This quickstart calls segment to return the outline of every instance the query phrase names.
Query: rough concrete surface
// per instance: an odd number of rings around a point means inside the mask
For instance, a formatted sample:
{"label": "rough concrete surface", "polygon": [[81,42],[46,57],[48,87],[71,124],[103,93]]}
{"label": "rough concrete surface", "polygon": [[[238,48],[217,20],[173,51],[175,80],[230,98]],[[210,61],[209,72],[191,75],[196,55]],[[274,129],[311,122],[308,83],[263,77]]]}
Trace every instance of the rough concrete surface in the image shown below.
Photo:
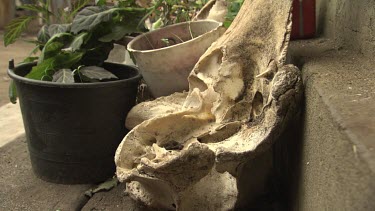
{"label": "rough concrete surface", "polygon": [[117,187],[113,189],[108,192],[104,192],[96,193],[87,203],[82,209],[82,211],[102,210],[119,211],[123,210],[124,211],[151,211],[154,209],[147,208],[142,206],[136,202],[131,199],[125,192],[125,185],[126,184],[122,183],[117,186]]}
{"label": "rough concrete surface", "polygon": [[19,136],[25,133],[20,108],[18,104],[16,105],[9,103],[8,104],[1,106],[0,107],[0,147],[1,147],[8,143],[12,141]]}
{"label": "rough concrete surface", "polygon": [[[7,74],[8,62],[10,59],[14,59],[16,64],[23,61],[29,54],[35,46],[34,44],[28,43],[22,40],[19,40],[15,43],[6,47],[4,47],[3,42],[3,32],[0,32],[0,41],[1,39],[0,48],[0,102],[0,106],[4,105],[8,103],[9,103],[8,92],[8,90],[10,79]],[[32,37],[26,36],[21,38],[27,40],[32,40]]]}
{"label": "rough concrete surface", "polygon": [[339,51],[330,53],[310,61],[304,65],[304,76],[307,83],[311,80],[322,99],[338,123],[339,129],[347,135],[352,140],[355,145],[356,151],[368,162],[374,173],[375,171],[375,80],[375,72],[373,68],[374,62],[365,58],[360,54],[355,54],[345,51]]}
{"label": "rough concrete surface", "polygon": [[[289,180],[287,187],[290,193],[289,210],[372,210],[375,206],[375,182],[374,178],[375,173],[375,74],[372,61],[356,51],[337,50],[327,42],[320,39],[310,41],[302,47],[293,49],[292,52],[299,52],[299,62],[302,68],[305,85],[305,109],[300,130],[293,128],[291,137],[283,147],[290,148],[284,153],[284,159],[290,164],[282,166],[284,176]],[[318,47],[311,51],[312,46]]]}
{"label": "rough concrete surface", "polygon": [[346,48],[349,48],[362,53],[365,55],[373,55],[375,52],[375,22],[374,18],[375,12],[375,5],[373,0],[317,0],[317,24],[318,34],[329,37],[340,45]]}
{"label": "rough concrete surface", "polygon": [[146,208],[135,202],[124,192],[126,187],[122,184],[108,192],[101,192],[97,193],[90,199],[83,194],[95,185],[64,185],[51,183],[43,181],[37,178],[32,171],[24,134],[15,140],[0,148],[0,210],[29,210],[52,211],[59,210],[63,211],[84,210],[107,210],[146,211],[151,211],[151,209]]}
{"label": "rough concrete surface", "polygon": [[0,210],[65,210],[78,210],[86,203],[87,199],[83,194],[92,186],[88,185],[62,185],[45,182],[35,177],[32,171],[24,135],[14,141],[0,148]]}

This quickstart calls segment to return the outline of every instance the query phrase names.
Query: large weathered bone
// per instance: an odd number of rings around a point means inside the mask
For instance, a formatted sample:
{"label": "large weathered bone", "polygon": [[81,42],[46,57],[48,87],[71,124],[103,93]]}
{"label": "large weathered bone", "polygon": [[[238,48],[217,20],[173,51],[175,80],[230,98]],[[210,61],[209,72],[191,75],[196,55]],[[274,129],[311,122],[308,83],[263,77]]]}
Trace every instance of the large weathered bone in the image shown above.
{"label": "large weathered bone", "polygon": [[149,102],[137,105],[128,116],[127,126],[134,127],[123,140],[116,152],[117,177],[123,182],[127,182],[127,190],[132,197],[152,207],[165,209],[192,210],[226,210],[234,208],[238,197],[237,183],[243,172],[243,164],[257,157],[275,141],[295,111],[302,93],[302,84],[299,70],[292,65],[285,65],[285,60],[291,26],[291,0],[246,0],[234,22],[222,37],[210,47],[195,66],[189,77],[190,89],[185,99],[184,94],[176,94]]}

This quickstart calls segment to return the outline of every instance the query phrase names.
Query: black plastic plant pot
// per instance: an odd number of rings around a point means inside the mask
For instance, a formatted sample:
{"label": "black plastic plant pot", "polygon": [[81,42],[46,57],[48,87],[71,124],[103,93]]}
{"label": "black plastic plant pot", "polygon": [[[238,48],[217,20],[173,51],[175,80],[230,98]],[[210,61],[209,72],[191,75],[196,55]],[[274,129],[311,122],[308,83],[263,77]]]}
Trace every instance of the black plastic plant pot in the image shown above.
{"label": "black plastic plant pot", "polygon": [[115,171],[114,156],[117,147],[127,132],[125,125],[125,119],[128,112],[135,104],[137,89],[141,77],[137,69],[125,65],[110,63],[105,63],[104,68],[116,75],[120,80],[106,82],[66,84],[33,80],[24,77],[36,63],[30,63],[18,66],[12,70],[8,70],[9,76],[14,80],[18,93],[19,99],[33,171],[40,178],[46,181],[65,184],[80,184],[101,182],[113,176]]}

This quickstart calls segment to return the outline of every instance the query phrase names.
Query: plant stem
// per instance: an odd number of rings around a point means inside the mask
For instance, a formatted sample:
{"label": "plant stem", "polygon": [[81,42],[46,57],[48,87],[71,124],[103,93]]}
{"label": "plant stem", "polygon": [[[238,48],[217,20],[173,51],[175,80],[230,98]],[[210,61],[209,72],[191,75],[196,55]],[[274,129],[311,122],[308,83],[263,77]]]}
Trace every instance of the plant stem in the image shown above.
{"label": "plant stem", "polygon": [[147,36],[146,34],[145,37],[152,48],[152,49],[156,49],[155,48],[150,41]]}
{"label": "plant stem", "polygon": [[183,43],[184,42],[180,37],[173,33],[171,33],[172,35],[176,37]]}
{"label": "plant stem", "polygon": [[188,22],[189,30],[191,37],[191,39],[194,39],[194,37],[192,33],[191,27],[190,23],[191,25],[191,22]]}

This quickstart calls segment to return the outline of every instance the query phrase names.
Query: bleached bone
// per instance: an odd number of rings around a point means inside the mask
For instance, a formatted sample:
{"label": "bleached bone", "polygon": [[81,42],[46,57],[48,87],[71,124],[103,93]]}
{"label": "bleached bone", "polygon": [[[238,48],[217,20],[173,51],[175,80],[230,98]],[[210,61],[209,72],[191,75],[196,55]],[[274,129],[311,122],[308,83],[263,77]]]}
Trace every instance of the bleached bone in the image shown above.
{"label": "bleached bone", "polygon": [[260,156],[278,137],[295,112],[302,94],[302,83],[299,69],[291,65],[286,65],[285,60],[291,27],[291,0],[246,0],[237,17],[225,34],[208,49],[195,66],[189,77],[190,89],[185,99],[180,93],[138,105],[133,109],[128,118],[128,126],[134,127],[126,136],[117,150],[115,158],[119,180],[127,183],[127,190],[132,197],[152,207],[173,210],[224,210],[233,209],[238,201],[238,182],[245,171],[244,164]]}

